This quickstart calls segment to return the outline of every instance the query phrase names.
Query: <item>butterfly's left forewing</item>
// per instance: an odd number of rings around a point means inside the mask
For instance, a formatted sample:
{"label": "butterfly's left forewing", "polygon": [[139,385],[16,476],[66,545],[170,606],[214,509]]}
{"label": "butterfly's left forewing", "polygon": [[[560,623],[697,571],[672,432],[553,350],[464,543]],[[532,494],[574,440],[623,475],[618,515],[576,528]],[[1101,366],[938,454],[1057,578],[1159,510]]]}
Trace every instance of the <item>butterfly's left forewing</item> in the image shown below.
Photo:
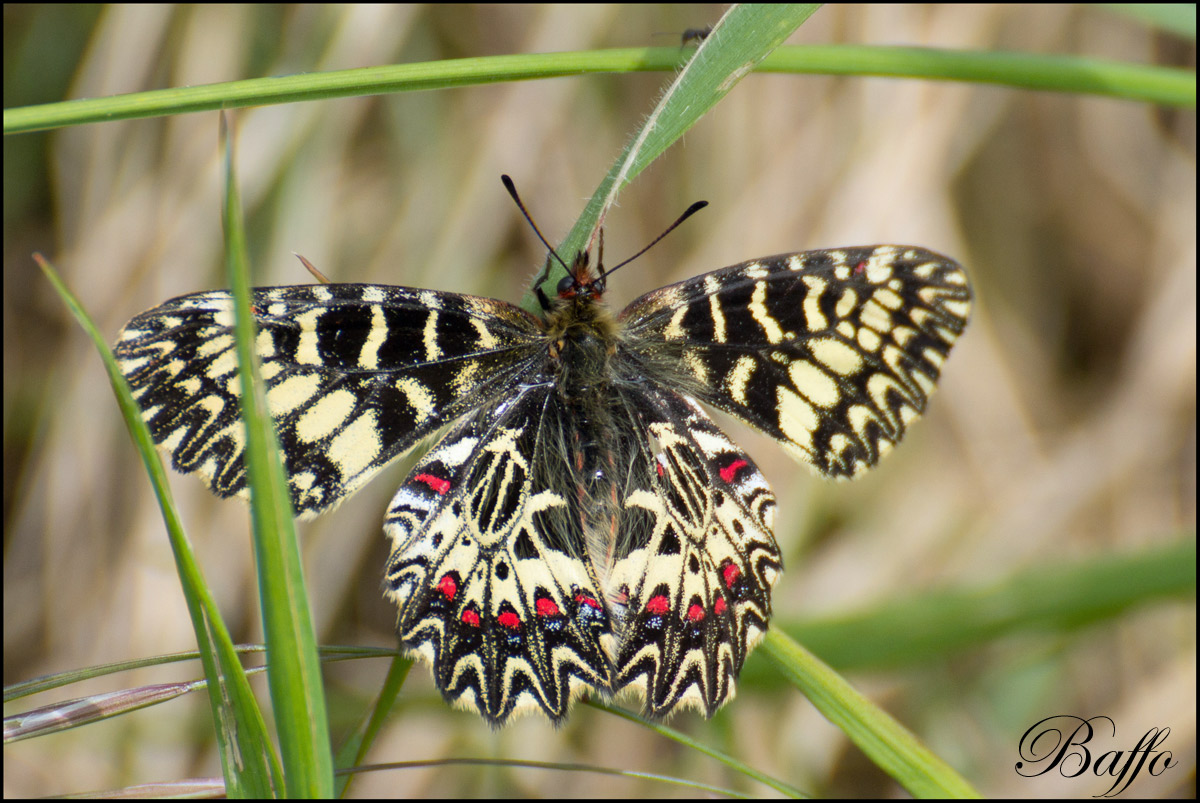
{"label": "butterfly's left forewing", "polygon": [[[354,492],[382,467],[471,406],[514,381],[538,349],[540,330],[533,318],[511,304],[484,298],[400,287],[352,284],[256,288],[251,295],[257,333],[255,344],[262,367],[268,408],[275,423],[296,512],[303,516],[316,515]],[[218,496],[245,495],[244,440],[233,333],[233,301],[227,290],[181,296],[132,319],[113,350],[157,445],[169,454],[177,471],[198,473]]]}

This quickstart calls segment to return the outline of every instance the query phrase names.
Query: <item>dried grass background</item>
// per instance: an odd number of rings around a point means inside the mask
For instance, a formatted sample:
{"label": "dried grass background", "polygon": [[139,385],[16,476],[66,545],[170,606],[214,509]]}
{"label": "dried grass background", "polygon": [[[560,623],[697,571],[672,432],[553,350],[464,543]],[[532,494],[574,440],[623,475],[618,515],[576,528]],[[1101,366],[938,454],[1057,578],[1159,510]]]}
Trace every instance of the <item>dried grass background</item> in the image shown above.
{"label": "dried grass background", "polygon": [[[1196,114],[1130,102],[948,83],[811,76],[751,76],[623,194],[606,230],[610,261],[639,249],[697,198],[713,205],[613,280],[609,298],[618,308],[650,288],[754,257],[810,248],[895,242],[924,245],[962,260],[976,285],[976,310],[926,418],[876,472],[854,484],[824,484],[766,439],[733,426],[780,496],[780,539],[788,569],[775,590],[776,621],[834,615],[942,586],[982,587],[1024,570],[1172,542],[1196,525]],[[39,249],[54,261],[106,333],[173,295],[223,286],[216,114],[204,113],[5,138],[4,160],[4,680],[195,648],[159,513],[94,351],[29,259]],[[575,78],[239,110],[238,167],[256,284],[308,283],[292,252],[303,253],[334,280],[402,284],[518,300],[544,254],[498,182],[508,172],[551,242],[564,232],[669,77],[664,73]],[[362,7],[222,6],[5,7],[5,107],[269,75],[493,54],[675,44],[678,38],[650,36],[714,22],[719,7],[599,6]],[[1167,727],[1179,768],[1139,780],[1135,794],[1192,796],[1195,752],[1195,599],[1153,606],[1071,635],[1030,633],[905,672],[851,674],[850,680],[906,723],[988,796],[1097,795],[1110,784],[1094,777],[1021,779],[1013,771],[1018,736],[1037,719],[1057,713],[1112,716],[1125,750],[1149,727]],[[789,43],[897,44],[1074,54],[1195,67],[1193,47],[1092,6],[830,6],[819,11]],[[514,757],[664,772],[761,793],[708,760],[630,724],[582,706],[561,731],[529,717],[496,734],[474,716],[447,708],[420,665],[370,759],[381,762],[457,756]],[[5,748],[4,795],[61,794],[220,773],[206,704],[197,695],[103,723]],[[877,796],[898,790],[794,691],[748,687],[715,722],[679,715],[671,723],[817,795]],[[350,502],[301,530],[313,608],[321,643],[393,646],[392,610],[378,591],[386,547],[380,521],[409,464],[393,466]],[[236,641],[261,639],[246,507],[216,500],[195,478],[172,475],[178,504]],[[452,768],[365,774],[351,788],[356,796],[661,796],[678,789],[640,780],[528,770]],[[327,666],[332,723],[343,730],[359,716],[387,668],[381,659]],[[70,696],[200,676],[198,663],[110,677],[70,690]]]}

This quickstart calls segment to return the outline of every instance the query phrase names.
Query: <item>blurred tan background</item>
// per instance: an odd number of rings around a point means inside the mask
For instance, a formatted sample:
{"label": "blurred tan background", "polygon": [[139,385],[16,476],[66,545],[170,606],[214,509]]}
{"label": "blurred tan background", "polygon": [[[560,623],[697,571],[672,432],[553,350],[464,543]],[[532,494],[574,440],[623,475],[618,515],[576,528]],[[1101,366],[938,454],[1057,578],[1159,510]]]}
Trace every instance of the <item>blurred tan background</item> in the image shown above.
{"label": "blurred tan background", "polygon": [[[1021,571],[1169,543],[1194,530],[1196,495],[1196,113],[1130,102],[948,83],[809,76],[751,76],[622,195],[605,232],[610,263],[639,249],[697,198],[713,204],[609,284],[616,308],[654,287],[757,256],[812,248],[892,242],[927,246],[966,264],[978,295],[973,320],[953,355],[927,417],[875,473],[853,484],[823,484],[767,439],[731,425],[781,497],[779,537],[788,565],[774,598],[777,622],[833,615],[940,587],[983,587]],[[111,340],[128,318],[175,295],[223,286],[216,113],[202,113],[4,139],[4,681],[195,648],[159,513],[95,352],[29,258],[39,250],[54,262]],[[239,110],[237,159],[256,284],[308,283],[292,251],[306,255],[334,281],[393,283],[519,300],[544,253],[498,182],[508,172],[551,242],[562,236],[669,78],[666,74],[586,77]],[[4,6],[5,106],[303,72],[496,54],[678,44],[676,32],[717,21],[719,6],[54,7]],[[1195,598],[1148,607],[1071,635],[1025,634],[904,672],[851,673],[850,680],[901,719],[988,796],[1099,795],[1110,785],[1093,777],[1023,779],[1013,773],[1018,736],[1039,718],[1065,712],[1113,717],[1125,750],[1149,727],[1168,727],[1178,767],[1133,787],[1138,796],[1193,795],[1195,749]],[[1194,68],[1195,46],[1095,7],[860,6],[822,8],[788,43],[903,44],[1069,54]],[[710,761],[620,719],[581,706],[561,731],[530,717],[499,733],[442,703],[421,665],[370,758],[376,762],[474,756],[576,762],[669,774],[765,794]],[[196,696],[4,750],[5,796],[64,794],[220,773],[204,699]],[[670,724],[819,796],[893,796],[898,789],[791,689],[744,684],[736,702],[711,723],[683,714]],[[337,511],[301,528],[313,608],[321,643],[392,646],[392,610],[378,592],[386,548],[381,518],[409,463],[401,461]],[[364,774],[351,789],[356,796],[667,796],[682,790],[649,781],[529,770],[454,768]],[[236,641],[261,639],[245,506],[214,499],[197,479],[171,474],[177,501]],[[354,722],[381,683],[385,660],[328,665],[331,719],[339,735]],[[14,705],[8,714],[58,699],[201,675],[197,663],[109,677]]]}

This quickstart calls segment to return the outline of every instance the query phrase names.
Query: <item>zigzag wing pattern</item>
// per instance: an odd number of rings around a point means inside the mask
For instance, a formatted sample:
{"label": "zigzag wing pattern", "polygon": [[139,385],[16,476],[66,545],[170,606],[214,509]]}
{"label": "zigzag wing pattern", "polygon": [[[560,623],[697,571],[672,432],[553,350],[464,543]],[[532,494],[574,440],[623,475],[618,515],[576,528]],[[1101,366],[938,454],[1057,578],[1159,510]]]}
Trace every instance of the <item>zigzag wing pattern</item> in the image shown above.
{"label": "zigzag wing pattern", "polygon": [[398,629],[403,645],[431,664],[436,682],[448,700],[464,707],[474,707],[493,724],[503,723],[510,715],[540,708],[556,722],[565,716],[572,700],[588,689],[607,690],[611,680],[610,663],[601,642],[612,633],[607,604],[583,547],[583,504],[549,444],[561,437],[561,420],[551,409],[557,404],[553,388],[545,385],[528,388],[496,409],[482,409],[454,427],[418,464],[391,503],[384,525],[394,547],[385,572],[385,594],[399,606]]}
{"label": "zigzag wing pattern", "polygon": [[735,446],[694,401],[661,389],[643,391],[637,404],[640,459],[624,492],[617,556],[609,582],[624,602],[618,621],[615,687],[639,689],[648,714],[663,715],[679,705],[697,708],[708,717],[734,695],[734,682],[749,651],[766,631],[771,611],[770,590],[783,565],[772,531],[776,498],[750,457]]}
{"label": "zigzag wing pattern", "polygon": [[[734,681],[750,648],[765,632],[770,613],[769,591],[782,566],[771,531],[775,499],[753,462],[731,443],[695,403],[663,390],[632,399],[626,408],[633,418],[614,427],[616,440],[604,454],[633,456],[618,473],[594,472],[586,492],[561,460],[566,417],[555,391],[544,385],[528,389],[498,412],[481,411],[459,424],[422,459],[394,499],[384,524],[393,544],[384,591],[399,607],[398,628],[404,645],[431,664],[440,689],[452,703],[477,709],[493,724],[538,707],[556,720],[565,716],[572,700],[588,690],[606,694],[628,688],[641,692],[648,713],[660,716],[682,703],[710,715],[733,695]],[[622,500],[614,507],[592,505],[589,500],[607,495]],[[604,543],[595,561],[586,544]]]}
{"label": "zigzag wing pattern", "polygon": [[620,314],[630,338],[650,349],[664,349],[675,355],[701,389],[699,399],[738,417],[776,439],[798,459],[830,477],[852,477],[875,465],[903,436],[909,424],[924,411],[950,349],[965,327],[970,307],[970,291],[965,273],[955,261],[916,247],[878,246],[780,255],[747,262],[656,290],[634,301]]}
{"label": "zigzag wing pattern", "polygon": [[[252,303],[259,332],[256,343],[270,412],[275,421],[296,512],[307,517],[328,509],[363,485],[375,472],[461,412],[512,383],[539,346],[540,327],[533,317],[504,301],[399,287],[349,284],[254,289]],[[157,444],[170,455],[177,471],[198,473],[218,496],[245,495],[244,434],[239,408],[240,391],[233,334],[232,298],[227,291],[183,295],[134,318],[123,330],[114,351]]]}

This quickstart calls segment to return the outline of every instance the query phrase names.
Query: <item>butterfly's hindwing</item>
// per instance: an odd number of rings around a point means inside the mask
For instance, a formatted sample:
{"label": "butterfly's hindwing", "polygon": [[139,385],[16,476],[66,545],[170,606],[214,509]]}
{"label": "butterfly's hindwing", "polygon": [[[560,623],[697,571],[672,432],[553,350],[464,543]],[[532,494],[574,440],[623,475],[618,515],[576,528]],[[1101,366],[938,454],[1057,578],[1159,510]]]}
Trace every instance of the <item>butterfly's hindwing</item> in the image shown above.
{"label": "butterfly's hindwing", "polygon": [[385,577],[385,592],[399,605],[398,630],[405,646],[431,661],[439,688],[453,702],[475,706],[489,720],[498,724],[515,712],[540,708],[556,721],[565,715],[571,700],[588,688],[608,689],[611,671],[600,641],[610,633],[608,610],[583,550],[581,501],[572,487],[564,487],[565,467],[549,462],[557,455],[546,442],[561,437],[562,420],[545,408],[553,403],[553,388],[543,385],[527,388],[496,409],[484,408],[459,424],[420,461],[391,504],[384,524],[394,546]]}
{"label": "butterfly's hindwing", "polygon": [[624,603],[619,607],[615,686],[641,689],[648,713],[660,715],[679,705],[696,707],[709,716],[734,694],[734,682],[748,652],[766,630],[770,614],[770,588],[783,566],[772,532],[775,498],[753,461],[730,441],[694,402],[662,388],[637,391],[635,441],[642,454],[623,497],[621,533],[638,533],[634,518],[650,529],[632,542],[622,536],[610,583]]}
{"label": "butterfly's hindwing", "polygon": [[829,476],[851,477],[869,468],[902,437],[909,423],[923,412],[950,349],[967,322],[971,297],[965,274],[956,262],[924,249],[880,246],[780,255],[736,265],[651,292],[632,303],[620,316],[631,338],[649,349],[665,349],[684,366],[699,389],[699,399],[738,417],[781,442],[793,455]]}
{"label": "butterfly's hindwing", "polygon": [[[256,289],[251,296],[258,331],[256,346],[297,514],[313,515],[332,506],[364,484],[376,471],[475,402],[505,386],[528,358],[539,330],[533,317],[504,302],[447,293],[373,285],[333,284]],[[238,402],[240,394],[233,334],[232,298],[227,291],[183,295],[133,319],[124,329],[114,351],[157,444],[170,454],[178,471],[199,473],[219,496],[245,494],[244,437]]]}
{"label": "butterfly's hindwing", "polygon": [[[476,706],[491,722],[502,722],[512,714],[539,707],[555,719],[564,716],[572,699],[590,688],[603,694],[629,687],[642,691],[648,712],[662,715],[682,703],[711,714],[733,694],[733,682],[750,648],[766,629],[770,613],[769,590],[782,565],[771,531],[775,497],[752,462],[725,437],[696,405],[668,391],[640,392],[621,408],[637,415],[613,426],[615,441],[599,449],[601,465],[618,455],[632,457],[621,472],[589,471],[586,491],[578,473],[567,472],[557,445],[570,436],[569,407],[550,387],[535,387],[502,406],[502,413],[481,412],[453,429],[420,462],[393,501],[384,526],[394,542],[384,587],[399,607],[398,629],[405,645],[430,661],[442,692],[456,703]],[[581,547],[607,535],[608,555],[593,556]],[[622,500],[614,509],[589,503],[605,495]]]}

